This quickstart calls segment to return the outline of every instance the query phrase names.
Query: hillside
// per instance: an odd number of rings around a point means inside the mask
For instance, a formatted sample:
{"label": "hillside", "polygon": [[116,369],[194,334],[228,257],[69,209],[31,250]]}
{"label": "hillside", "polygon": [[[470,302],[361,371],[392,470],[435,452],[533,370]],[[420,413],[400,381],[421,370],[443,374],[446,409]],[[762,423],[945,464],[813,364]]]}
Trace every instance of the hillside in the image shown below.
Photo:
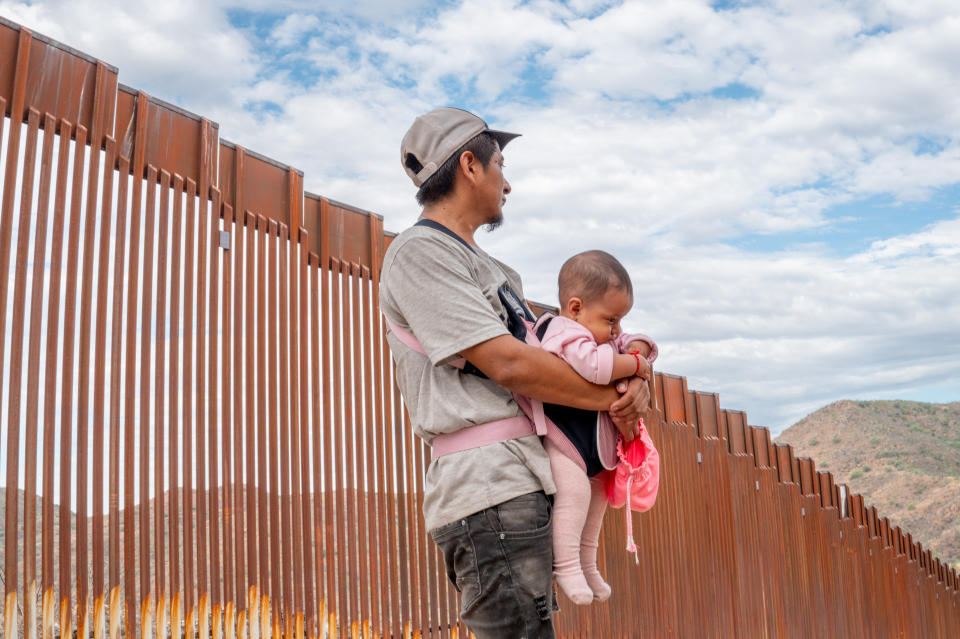
{"label": "hillside", "polygon": [[938,404],[904,401],[857,401],[843,400],[829,405],[809,415],[783,432],[775,441],[793,445],[797,455],[812,457],[818,470],[831,470],[837,483],[846,483],[852,492],[864,495],[866,502],[903,529],[949,564],[960,568],[960,402]]}

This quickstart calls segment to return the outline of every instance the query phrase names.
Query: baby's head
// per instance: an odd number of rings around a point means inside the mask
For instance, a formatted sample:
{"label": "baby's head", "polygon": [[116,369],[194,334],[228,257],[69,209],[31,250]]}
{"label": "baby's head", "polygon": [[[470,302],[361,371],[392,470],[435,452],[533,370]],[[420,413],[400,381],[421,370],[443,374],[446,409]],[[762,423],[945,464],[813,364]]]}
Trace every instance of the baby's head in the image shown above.
{"label": "baby's head", "polygon": [[620,320],[632,309],[633,299],[632,286],[629,275],[621,263],[610,254],[600,250],[591,250],[576,255],[567,260],[561,268],[558,279],[559,289],[560,314],[583,325],[592,333],[598,344],[606,343],[620,335]]}

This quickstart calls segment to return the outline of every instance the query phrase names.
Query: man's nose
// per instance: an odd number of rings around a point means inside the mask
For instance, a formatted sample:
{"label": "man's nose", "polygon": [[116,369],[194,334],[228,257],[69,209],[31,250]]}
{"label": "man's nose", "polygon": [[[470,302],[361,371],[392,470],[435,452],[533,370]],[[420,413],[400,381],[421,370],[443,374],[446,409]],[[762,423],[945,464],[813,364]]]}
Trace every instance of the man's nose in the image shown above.
{"label": "man's nose", "polygon": [[504,178],[503,191],[504,194],[509,194],[512,190],[510,185],[508,181]]}

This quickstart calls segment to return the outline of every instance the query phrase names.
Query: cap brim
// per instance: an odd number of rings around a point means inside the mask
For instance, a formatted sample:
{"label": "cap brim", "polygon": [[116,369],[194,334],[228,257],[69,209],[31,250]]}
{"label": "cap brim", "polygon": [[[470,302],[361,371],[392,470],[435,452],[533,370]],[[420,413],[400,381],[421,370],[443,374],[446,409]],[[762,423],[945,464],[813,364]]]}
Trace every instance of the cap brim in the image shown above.
{"label": "cap brim", "polygon": [[521,134],[507,132],[488,129],[486,132],[490,134],[498,143],[501,150],[512,140],[520,136]]}

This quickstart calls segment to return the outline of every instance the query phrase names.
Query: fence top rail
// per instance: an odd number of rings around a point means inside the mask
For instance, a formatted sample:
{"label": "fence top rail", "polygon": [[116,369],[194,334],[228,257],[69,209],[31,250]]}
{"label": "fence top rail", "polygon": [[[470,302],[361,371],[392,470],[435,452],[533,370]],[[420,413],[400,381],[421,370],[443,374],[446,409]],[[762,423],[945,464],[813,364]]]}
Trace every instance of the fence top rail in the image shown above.
{"label": "fence top rail", "polygon": [[[85,61],[95,64],[100,63],[104,64],[108,71],[115,74],[119,73],[119,68],[67,45],[48,36],[44,35],[32,30],[29,31],[33,38],[47,45],[70,54]],[[20,31],[23,27],[17,23],[10,20],[0,15],[0,24],[16,31]]]}
{"label": "fence top rail", "polygon": [[[346,210],[373,217],[382,221],[384,219],[382,215],[376,213],[356,206],[338,201],[331,198],[310,192],[305,192],[303,197],[318,200],[325,200],[329,205]],[[396,233],[385,231],[385,235],[391,235],[395,237]]]}
{"label": "fence top rail", "polygon": [[[132,96],[136,96],[142,93],[146,96],[148,102],[191,119],[198,122],[202,122],[205,118],[184,108],[152,95],[148,94],[128,85],[122,83],[118,83],[117,90]],[[219,123],[211,120],[207,120],[214,130],[219,130]]]}
{"label": "fence top rail", "polygon": [[223,146],[232,150],[239,148],[243,148],[244,155],[261,161],[281,169],[287,170],[291,169],[297,173],[302,178],[304,175],[303,171],[292,166],[255,151],[221,137],[218,142]]}

